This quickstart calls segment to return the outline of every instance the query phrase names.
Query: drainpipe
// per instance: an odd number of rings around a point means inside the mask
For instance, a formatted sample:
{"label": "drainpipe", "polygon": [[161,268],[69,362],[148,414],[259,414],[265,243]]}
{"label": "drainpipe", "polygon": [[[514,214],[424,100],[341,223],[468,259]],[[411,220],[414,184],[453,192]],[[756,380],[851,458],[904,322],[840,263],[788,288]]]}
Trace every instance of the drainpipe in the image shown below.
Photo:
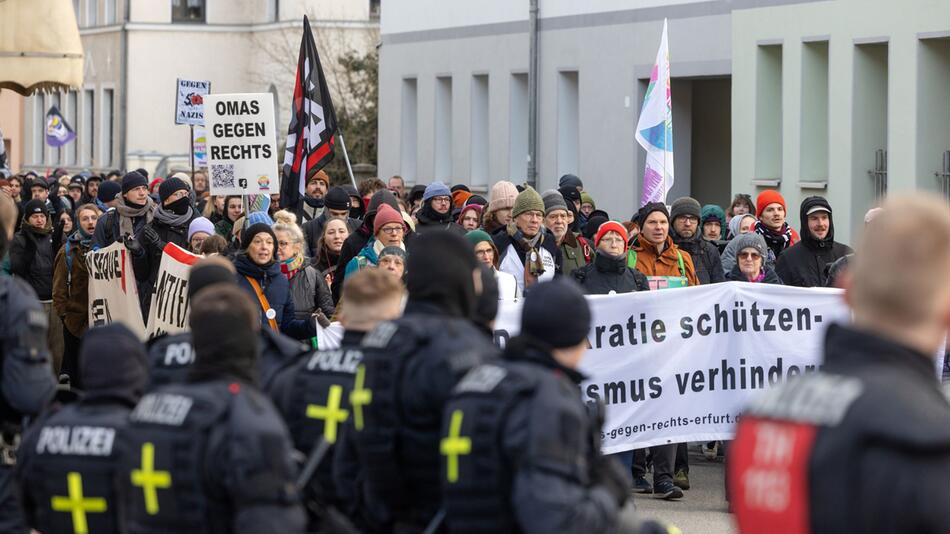
{"label": "drainpipe", "polygon": [[127,147],[127,133],[128,115],[127,113],[129,65],[128,52],[129,48],[128,43],[128,24],[130,20],[130,8],[131,0],[125,0],[124,5],[123,21],[121,31],[121,42],[122,64],[120,83],[121,94],[119,115],[121,118],[117,131],[120,151],[118,168],[114,164],[112,168],[117,168],[123,171],[127,170],[127,163],[126,159]]}
{"label": "drainpipe", "polygon": [[537,157],[538,135],[538,60],[539,54],[538,21],[539,0],[529,0],[529,52],[528,97],[529,101],[527,175],[527,184],[537,189]]}

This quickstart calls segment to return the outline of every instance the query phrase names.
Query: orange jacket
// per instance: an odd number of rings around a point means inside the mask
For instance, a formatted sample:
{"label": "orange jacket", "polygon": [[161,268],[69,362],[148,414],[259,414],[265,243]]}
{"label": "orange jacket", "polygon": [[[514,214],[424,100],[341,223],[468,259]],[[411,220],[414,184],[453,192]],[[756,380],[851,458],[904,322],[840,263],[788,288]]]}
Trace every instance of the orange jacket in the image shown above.
{"label": "orange jacket", "polygon": [[683,276],[680,270],[678,252],[682,257],[687,279],[689,286],[700,285],[690,254],[678,248],[673,242],[672,238],[668,235],[663,253],[658,253],[657,247],[645,239],[638,238],[632,247],[636,254],[636,269],[647,276]]}

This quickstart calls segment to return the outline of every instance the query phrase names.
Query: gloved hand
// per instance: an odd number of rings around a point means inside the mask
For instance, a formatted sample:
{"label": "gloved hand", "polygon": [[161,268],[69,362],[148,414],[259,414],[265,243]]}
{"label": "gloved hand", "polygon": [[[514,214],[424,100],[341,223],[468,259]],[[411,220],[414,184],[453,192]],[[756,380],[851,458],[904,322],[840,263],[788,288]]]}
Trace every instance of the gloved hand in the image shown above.
{"label": "gloved hand", "polygon": [[617,460],[603,456],[599,456],[594,465],[592,471],[594,483],[603,487],[615,498],[618,505],[622,507],[629,497],[632,487],[632,478]]}
{"label": "gloved hand", "polygon": [[165,244],[152,226],[146,224],[139,233],[139,238],[143,244],[155,248],[159,250],[163,249]]}
{"label": "gloved hand", "polygon": [[134,238],[130,235],[123,236],[123,242],[128,250],[134,256],[140,256],[144,254],[144,250],[141,244]]}

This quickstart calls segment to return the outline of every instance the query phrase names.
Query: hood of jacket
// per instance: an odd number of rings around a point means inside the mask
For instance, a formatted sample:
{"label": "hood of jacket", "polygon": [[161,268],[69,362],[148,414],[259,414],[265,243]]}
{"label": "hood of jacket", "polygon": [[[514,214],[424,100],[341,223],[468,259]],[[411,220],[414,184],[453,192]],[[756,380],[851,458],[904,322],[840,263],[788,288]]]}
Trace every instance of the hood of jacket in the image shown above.
{"label": "hood of jacket", "polygon": [[[805,199],[802,203],[800,211],[800,218],[801,224],[800,239],[805,245],[812,249],[819,249],[830,248],[834,241],[834,230],[833,213],[830,205],[826,199],[818,196],[813,196]],[[829,225],[829,230],[825,239],[816,239],[808,229],[807,212],[816,206],[820,206],[828,209]]]}

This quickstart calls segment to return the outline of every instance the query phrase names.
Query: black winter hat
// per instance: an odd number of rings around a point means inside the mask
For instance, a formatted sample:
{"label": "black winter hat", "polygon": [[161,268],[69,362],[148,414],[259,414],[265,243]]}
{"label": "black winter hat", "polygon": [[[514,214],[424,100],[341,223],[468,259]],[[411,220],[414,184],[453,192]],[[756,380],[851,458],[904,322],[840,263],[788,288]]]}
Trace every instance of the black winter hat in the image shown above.
{"label": "black winter hat", "polygon": [[206,287],[220,283],[236,284],[235,276],[232,271],[221,265],[214,263],[201,263],[194,266],[190,271],[188,283],[187,294],[189,299]]}
{"label": "black winter hat", "polygon": [[275,250],[275,254],[276,256],[277,239],[275,234],[271,227],[264,223],[256,223],[244,229],[241,235],[241,240],[242,250],[246,251],[249,245],[257,234],[262,233],[268,233],[273,239]]}
{"label": "black winter hat", "polygon": [[476,205],[487,206],[488,202],[485,198],[479,195],[473,195],[467,199],[464,204],[466,206],[472,205]]}
{"label": "black winter hat", "polygon": [[122,189],[121,185],[117,182],[109,180],[102,183],[99,188],[97,194],[97,198],[99,201],[104,203],[112,201],[120,194]]}
{"label": "black winter hat", "polygon": [[560,278],[552,281],[539,283],[532,287],[526,296],[522,310],[522,323],[521,334],[530,337],[556,349],[576,346],[587,337],[591,323],[591,313],[583,293],[577,283],[567,278]]}
{"label": "black winter hat", "polygon": [[384,203],[388,205],[398,212],[400,212],[400,208],[396,199],[392,192],[387,189],[382,189],[373,194],[368,204],[366,215],[366,221],[371,222],[374,217],[379,206]]}
{"label": "black winter hat", "polygon": [[417,184],[410,189],[410,192],[408,197],[410,202],[414,202],[422,199],[427,185],[421,184]]}
{"label": "black winter hat", "polygon": [[466,192],[471,192],[471,190],[466,185],[462,184],[457,184],[453,186],[452,186],[450,190],[453,193],[459,190],[462,190]]}
{"label": "black winter hat", "polygon": [[580,193],[575,187],[571,186],[565,186],[557,188],[558,190],[567,202],[571,203],[576,202],[581,202],[581,197]]}
{"label": "black winter hat", "polygon": [[566,186],[583,189],[583,183],[580,178],[573,174],[565,174],[560,177],[558,184],[559,189]]}
{"label": "black winter hat", "polygon": [[68,188],[73,188],[75,187],[81,189],[85,189],[85,183],[82,176],[76,175],[71,178]]}
{"label": "black winter hat", "polygon": [[143,176],[147,179],[149,178],[149,174],[148,171],[143,168],[139,168],[132,172],[135,172]]}
{"label": "black winter hat", "polygon": [[159,185],[159,198],[162,203],[176,192],[181,190],[188,191],[189,189],[188,185],[181,179],[172,177],[165,180]]}
{"label": "black winter hat", "polygon": [[588,220],[582,230],[582,235],[589,240],[593,240],[594,236],[601,225],[609,220],[607,218],[601,215],[592,215]]}
{"label": "black winter hat", "polygon": [[329,189],[329,190],[324,197],[324,203],[326,208],[336,210],[349,210],[350,206],[350,200],[349,195],[345,189],[338,186],[336,186]]}
{"label": "black winter hat", "polygon": [[91,174],[86,180],[86,184],[87,184],[94,181],[97,182],[102,182],[102,178],[98,175],[94,174]]}
{"label": "black winter hat", "polygon": [[41,214],[48,215],[45,201],[38,199],[33,199],[26,203],[24,207],[24,219],[29,217],[35,214]]}
{"label": "black winter hat", "polygon": [[131,190],[137,187],[143,186],[148,187],[148,180],[145,176],[136,171],[133,171],[123,176],[122,181],[121,191],[124,196],[126,194]]}
{"label": "black winter hat", "polygon": [[438,306],[443,312],[457,317],[472,318],[475,307],[476,298],[472,273],[478,264],[469,241],[454,232],[440,232],[421,233],[409,242],[409,258],[407,264],[407,287],[410,301],[426,302]]}
{"label": "black winter hat", "polygon": [[697,200],[691,197],[680,197],[672,202],[669,212],[669,218],[671,222],[678,217],[686,215],[690,215],[700,220],[701,215],[701,205]]}
{"label": "black winter hat", "polygon": [[110,394],[137,401],[147,385],[148,373],[145,348],[138,338],[123,323],[113,323],[105,326],[91,328],[83,337],[79,355],[80,369],[80,381],[88,395]]}
{"label": "black winter hat", "polygon": [[660,202],[652,202],[642,206],[638,212],[636,221],[641,228],[643,228],[644,222],[651,213],[659,211],[665,215],[668,220],[670,219],[670,215],[665,205]]}

